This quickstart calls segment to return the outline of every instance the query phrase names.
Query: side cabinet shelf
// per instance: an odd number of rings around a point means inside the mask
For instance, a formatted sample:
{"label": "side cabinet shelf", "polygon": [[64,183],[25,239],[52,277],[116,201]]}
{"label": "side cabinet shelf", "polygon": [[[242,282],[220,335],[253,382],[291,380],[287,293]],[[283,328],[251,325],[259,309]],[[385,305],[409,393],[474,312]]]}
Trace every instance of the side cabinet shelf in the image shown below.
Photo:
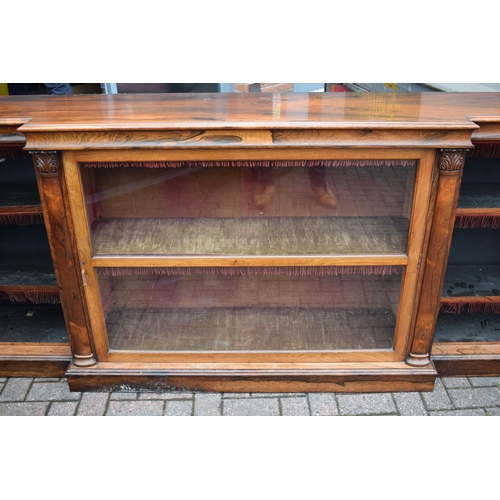
{"label": "side cabinet shelf", "polygon": [[440,375],[498,375],[500,371],[500,152],[478,142],[476,149],[466,163],[456,213],[455,226],[434,340],[432,356]]}
{"label": "side cabinet shelf", "polygon": [[54,272],[33,165],[32,158],[19,147],[3,148],[4,157],[0,165],[0,236],[1,240],[0,261],[0,376],[29,376],[44,377],[63,376],[71,359],[71,355],[65,322],[59,299],[59,289]]}

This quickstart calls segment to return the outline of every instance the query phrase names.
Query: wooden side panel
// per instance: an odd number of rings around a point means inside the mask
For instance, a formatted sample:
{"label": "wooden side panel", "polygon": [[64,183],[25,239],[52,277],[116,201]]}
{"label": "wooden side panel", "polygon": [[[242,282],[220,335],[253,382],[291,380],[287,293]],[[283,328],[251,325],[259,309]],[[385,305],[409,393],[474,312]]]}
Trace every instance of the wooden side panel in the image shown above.
{"label": "wooden side panel", "polygon": [[458,201],[459,190],[466,150],[441,150],[439,161],[439,177],[435,203],[429,244],[426,261],[420,301],[417,314],[415,333],[410,353],[406,362],[411,366],[427,366],[430,362],[430,352],[437,315],[439,311],[440,301],[447,263],[455,217],[455,212]]}
{"label": "wooden side panel", "polygon": [[42,153],[34,152],[33,157],[48,236],[55,272],[61,291],[61,302],[64,313],[75,364],[82,366],[92,365],[96,362],[94,358],[89,338],[86,318],[79,281],[80,266],[75,259],[74,250],[75,245],[71,230],[71,223],[67,216],[64,204],[64,195],[61,175],[62,163],[60,154],[55,152]]}

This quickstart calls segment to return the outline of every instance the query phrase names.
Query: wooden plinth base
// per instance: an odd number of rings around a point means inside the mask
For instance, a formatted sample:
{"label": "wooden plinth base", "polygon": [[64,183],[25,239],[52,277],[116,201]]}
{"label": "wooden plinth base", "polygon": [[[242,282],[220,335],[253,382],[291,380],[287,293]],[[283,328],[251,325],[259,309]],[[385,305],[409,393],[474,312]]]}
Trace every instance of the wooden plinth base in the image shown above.
{"label": "wooden plinth base", "polygon": [[458,343],[438,343],[434,344],[431,355],[431,358],[434,363],[439,376],[500,376],[500,346],[496,343]]}
{"label": "wooden plinth base", "polygon": [[439,376],[499,376],[500,372],[500,358],[492,359],[493,358],[473,357],[461,356],[463,357],[433,357],[433,361]]}
{"label": "wooden plinth base", "polygon": [[142,363],[100,363],[88,368],[77,367],[71,364],[66,373],[70,389],[74,391],[98,391],[102,390],[158,392],[174,390],[187,390],[223,392],[371,392],[432,391],[437,374],[433,365],[423,368],[412,368],[402,362],[378,363],[348,364],[344,363],[246,364],[164,364]]}
{"label": "wooden plinth base", "polygon": [[19,345],[3,343],[0,346],[0,376],[5,377],[64,377],[69,364],[72,359],[70,347],[63,345],[35,345],[31,344]]}

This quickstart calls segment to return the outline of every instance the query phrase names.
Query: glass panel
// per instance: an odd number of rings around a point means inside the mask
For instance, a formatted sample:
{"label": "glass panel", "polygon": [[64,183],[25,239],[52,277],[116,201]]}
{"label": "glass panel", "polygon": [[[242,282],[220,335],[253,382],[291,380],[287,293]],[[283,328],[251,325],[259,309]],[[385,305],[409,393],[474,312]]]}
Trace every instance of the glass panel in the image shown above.
{"label": "glass panel", "polygon": [[[212,269],[140,268],[97,269],[110,348],[120,350],[163,351],[271,351],[392,349],[403,269],[387,269],[394,274],[370,274],[374,268],[284,268],[271,270],[267,268]],[[368,274],[344,274],[352,271]]]}
{"label": "glass panel", "polygon": [[94,254],[139,255],[382,255],[405,254],[415,174],[415,162],[388,160],[375,162],[245,162],[248,166],[214,166],[213,162],[194,164],[171,164],[177,168],[165,167],[166,163],[144,163],[140,169],[134,164],[97,164],[81,166]]}

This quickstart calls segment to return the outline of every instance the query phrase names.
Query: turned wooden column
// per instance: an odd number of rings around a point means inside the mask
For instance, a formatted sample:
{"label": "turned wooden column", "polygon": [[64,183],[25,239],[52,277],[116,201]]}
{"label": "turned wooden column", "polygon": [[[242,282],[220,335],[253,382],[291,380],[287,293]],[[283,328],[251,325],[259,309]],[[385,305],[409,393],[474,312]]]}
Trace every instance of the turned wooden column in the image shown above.
{"label": "turned wooden column", "polygon": [[73,356],[73,363],[77,366],[93,366],[96,362],[93,353],[89,337],[86,318],[83,306],[83,294],[80,287],[80,279],[81,269],[73,249],[77,247],[71,243],[73,238],[71,222],[64,207],[63,196],[64,185],[61,173],[62,165],[61,153],[54,151],[32,151],[37,180],[55,273],[60,289],[60,295]]}
{"label": "turned wooden column", "polygon": [[451,241],[462,173],[467,149],[441,149],[438,155],[438,169],[439,175],[428,249],[414,336],[410,353],[405,362],[411,366],[426,366],[430,364],[430,354],[437,317],[439,310]]}

